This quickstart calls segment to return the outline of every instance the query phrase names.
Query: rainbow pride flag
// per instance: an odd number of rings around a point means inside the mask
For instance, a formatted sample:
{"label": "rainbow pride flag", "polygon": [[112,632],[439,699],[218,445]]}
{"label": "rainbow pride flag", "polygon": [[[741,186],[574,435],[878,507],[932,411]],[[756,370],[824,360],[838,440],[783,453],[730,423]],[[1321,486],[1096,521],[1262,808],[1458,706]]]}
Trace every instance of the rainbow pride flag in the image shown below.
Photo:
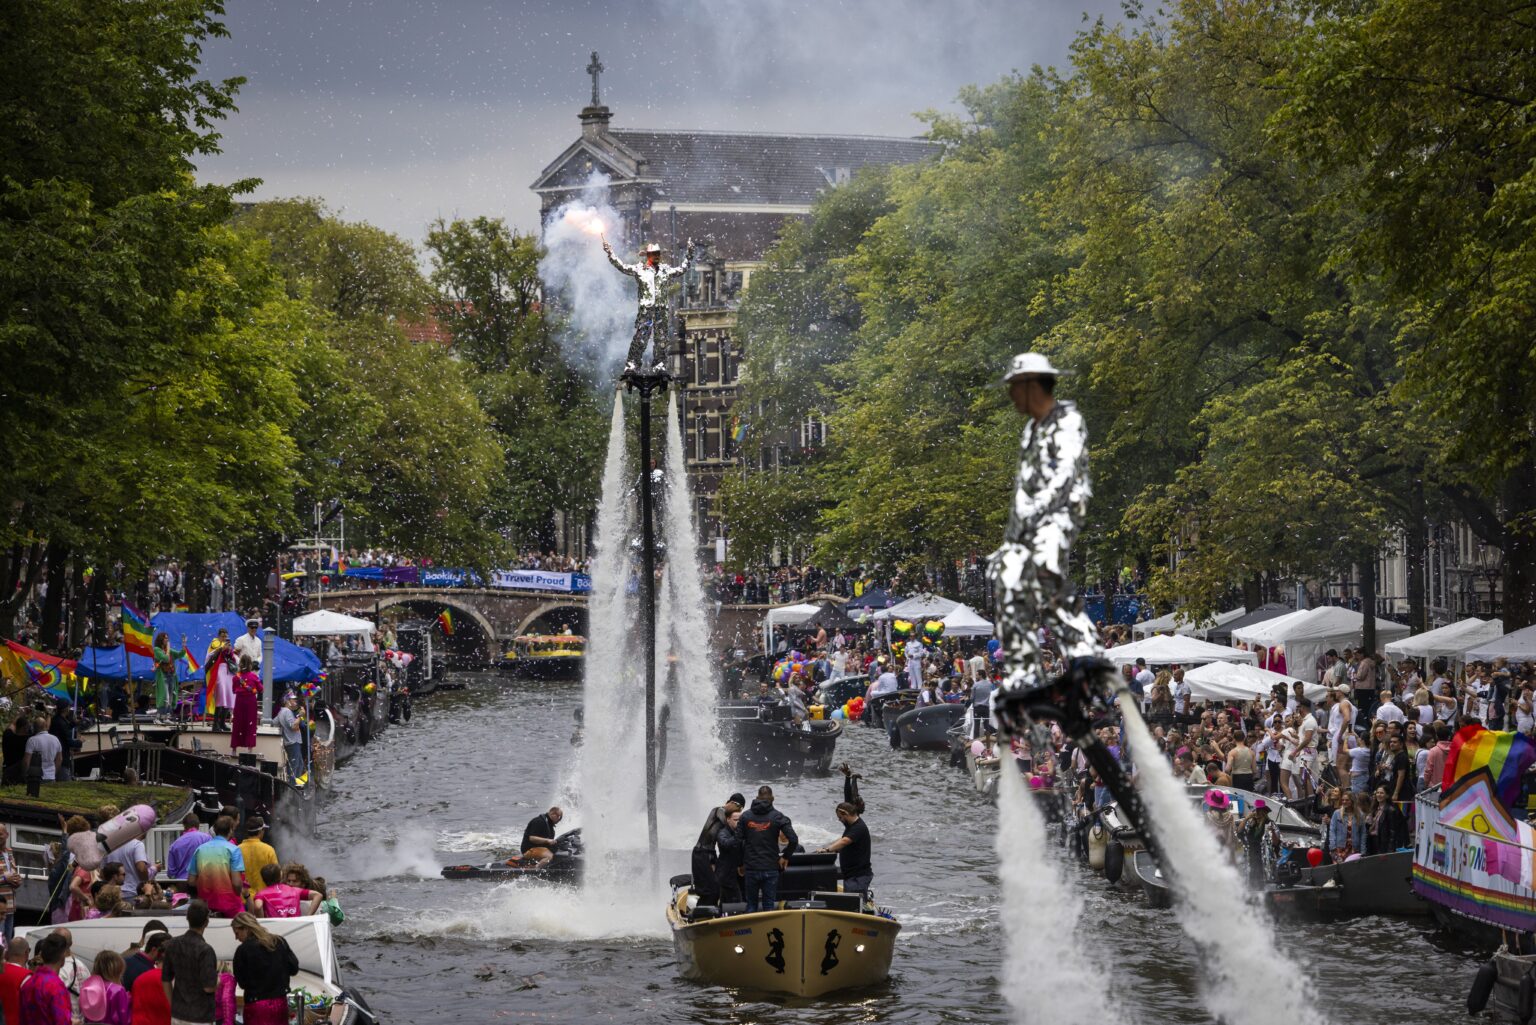
{"label": "rainbow pride flag", "polygon": [[454,630],[451,615],[449,610],[445,609],[439,613],[437,618],[440,625],[445,636],[453,636]]}
{"label": "rainbow pride flag", "polygon": [[194,674],[200,671],[201,665],[191,650],[189,645],[183,648],[182,659],[189,672]]}
{"label": "rainbow pride flag", "polygon": [[76,662],[42,653],[8,639],[5,643],[6,652],[21,668],[25,676],[25,682],[40,687],[55,698],[70,698],[75,679]]}
{"label": "rainbow pride flag", "polygon": [[149,619],[126,602],[122,604],[121,622],[125,648],[131,654],[136,654],[153,659],[152,634]]}
{"label": "rainbow pride flag", "polygon": [[1475,724],[1464,727],[1456,733],[1447,756],[1442,786],[1445,791],[1452,790],[1457,780],[1481,769],[1486,770],[1492,779],[1496,796],[1505,807],[1513,807],[1519,798],[1522,774],[1536,762],[1536,746],[1521,733],[1492,731]]}

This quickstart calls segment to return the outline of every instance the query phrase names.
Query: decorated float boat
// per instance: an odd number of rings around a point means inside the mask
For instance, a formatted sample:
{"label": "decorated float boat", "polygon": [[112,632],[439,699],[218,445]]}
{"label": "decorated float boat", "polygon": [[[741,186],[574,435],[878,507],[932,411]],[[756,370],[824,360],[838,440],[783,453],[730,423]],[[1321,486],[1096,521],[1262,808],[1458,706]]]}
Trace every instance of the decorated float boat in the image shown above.
{"label": "decorated float boat", "polygon": [[517,679],[550,680],[580,679],[583,670],[586,641],[584,637],[568,634],[553,635],[526,635],[515,638],[512,649],[504,655],[502,671]]}
{"label": "decorated float boat", "polygon": [[844,728],[840,719],[808,719],[797,725],[792,720],[790,710],[786,705],[758,705],[752,702],[724,702],[717,707],[719,730],[733,771],[759,774],[771,777],[826,774],[831,770],[837,742]]}

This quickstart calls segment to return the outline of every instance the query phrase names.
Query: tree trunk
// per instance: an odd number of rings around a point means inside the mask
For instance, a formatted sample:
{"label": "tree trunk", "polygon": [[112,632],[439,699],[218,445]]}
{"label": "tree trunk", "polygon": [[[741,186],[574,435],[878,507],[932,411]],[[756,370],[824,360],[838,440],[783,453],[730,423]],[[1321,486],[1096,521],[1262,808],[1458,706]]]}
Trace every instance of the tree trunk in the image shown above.
{"label": "tree trunk", "polygon": [[1359,570],[1361,591],[1362,633],[1362,646],[1365,652],[1374,658],[1376,651],[1376,630],[1375,626],[1377,597],[1376,550],[1372,547],[1367,547],[1361,552]]}
{"label": "tree trunk", "polygon": [[1256,573],[1243,582],[1243,604],[1249,612],[1253,612],[1263,604],[1262,587],[1262,581],[1260,575]]}
{"label": "tree trunk", "polygon": [[182,563],[182,575],[184,599],[190,612],[203,613],[207,611],[208,593],[208,565],[199,557],[186,557]]}
{"label": "tree trunk", "polygon": [[1504,630],[1510,632],[1536,623],[1536,524],[1532,520],[1536,506],[1536,464],[1528,463],[1511,472],[1504,484],[1501,503],[1505,520],[1505,535],[1503,571],[1504,597],[1502,615]]}
{"label": "tree trunk", "polygon": [[1407,520],[1404,531],[1407,600],[1409,607],[1409,626],[1412,633],[1417,634],[1428,630],[1426,598],[1425,571],[1428,543],[1428,534],[1424,511],[1425,498],[1421,480],[1410,484]]}
{"label": "tree trunk", "polygon": [[106,572],[99,566],[93,574],[90,587],[89,621],[90,644],[101,645],[107,643],[108,634],[107,605],[107,589]]}
{"label": "tree trunk", "polygon": [[69,608],[68,631],[68,647],[71,652],[80,651],[85,644],[88,615],[88,596],[84,581],[85,559],[77,553],[72,562],[70,573],[71,582]]}
{"label": "tree trunk", "polygon": [[44,650],[57,650],[60,645],[59,638],[66,588],[66,576],[70,550],[67,545],[52,542],[49,546],[46,562],[47,570],[47,592],[44,603],[39,628],[39,639]]}
{"label": "tree trunk", "polygon": [[16,619],[40,573],[43,562],[44,546],[42,542],[34,542],[22,557],[20,545],[14,546],[6,576],[9,588],[0,604],[0,632],[14,637]]}

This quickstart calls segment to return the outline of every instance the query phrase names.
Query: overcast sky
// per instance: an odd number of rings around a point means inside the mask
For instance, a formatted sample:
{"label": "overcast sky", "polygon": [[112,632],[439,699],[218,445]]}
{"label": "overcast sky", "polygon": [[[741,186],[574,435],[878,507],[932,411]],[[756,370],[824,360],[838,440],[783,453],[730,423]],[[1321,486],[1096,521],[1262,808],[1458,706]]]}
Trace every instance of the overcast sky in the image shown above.
{"label": "overcast sky", "polygon": [[215,42],[205,53],[205,73],[212,77],[246,76],[235,114],[223,125],[223,153],[203,161],[199,172],[208,181],[263,178],[256,199],[313,194],[349,219],[363,219],[418,242],[434,218],[491,214],[527,231],[537,226],[537,200],[527,186],[579,133],[577,114],[591,91],[584,69],[593,50],[601,54],[603,101],[613,110],[615,127],[915,135],[923,130],[915,111],[952,108],[959,89],[1040,64],[1062,64],[1086,10],[1117,16],[1118,0],[552,0],[230,0],[227,24],[233,38]]}

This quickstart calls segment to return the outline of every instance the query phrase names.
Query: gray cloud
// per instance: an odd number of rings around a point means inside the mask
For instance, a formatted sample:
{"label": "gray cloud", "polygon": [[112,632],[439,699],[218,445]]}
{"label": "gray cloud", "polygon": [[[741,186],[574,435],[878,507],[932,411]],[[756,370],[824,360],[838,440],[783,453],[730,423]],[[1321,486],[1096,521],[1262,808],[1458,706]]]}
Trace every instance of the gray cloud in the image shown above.
{"label": "gray cloud", "polygon": [[[527,185],[579,132],[576,113],[586,101],[589,83],[582,69],[594,48],[602,54],[604,98],[620,126],[913,135],[923,130],[914,112],[950,108],[959,89],[1041,63],[1061,63],[1084,14],[1078,0],[820,0],[661,0],[658,4],[595,0],[553,3],[448,0],[232,0],[227,20],[232,38],[209,45],[203,66],[210,77],[245,75],[238,111],[224,126],[223,153],[203,160],[199,173],[210,180],[262,177],[257,198],[316,194],[350,218],[363,219],[418,242],[434,217],[489,214],[527,230],[537,226],[537,202]],[[1115,11],[1114,2],[1091,0],[1093,13]]]}

